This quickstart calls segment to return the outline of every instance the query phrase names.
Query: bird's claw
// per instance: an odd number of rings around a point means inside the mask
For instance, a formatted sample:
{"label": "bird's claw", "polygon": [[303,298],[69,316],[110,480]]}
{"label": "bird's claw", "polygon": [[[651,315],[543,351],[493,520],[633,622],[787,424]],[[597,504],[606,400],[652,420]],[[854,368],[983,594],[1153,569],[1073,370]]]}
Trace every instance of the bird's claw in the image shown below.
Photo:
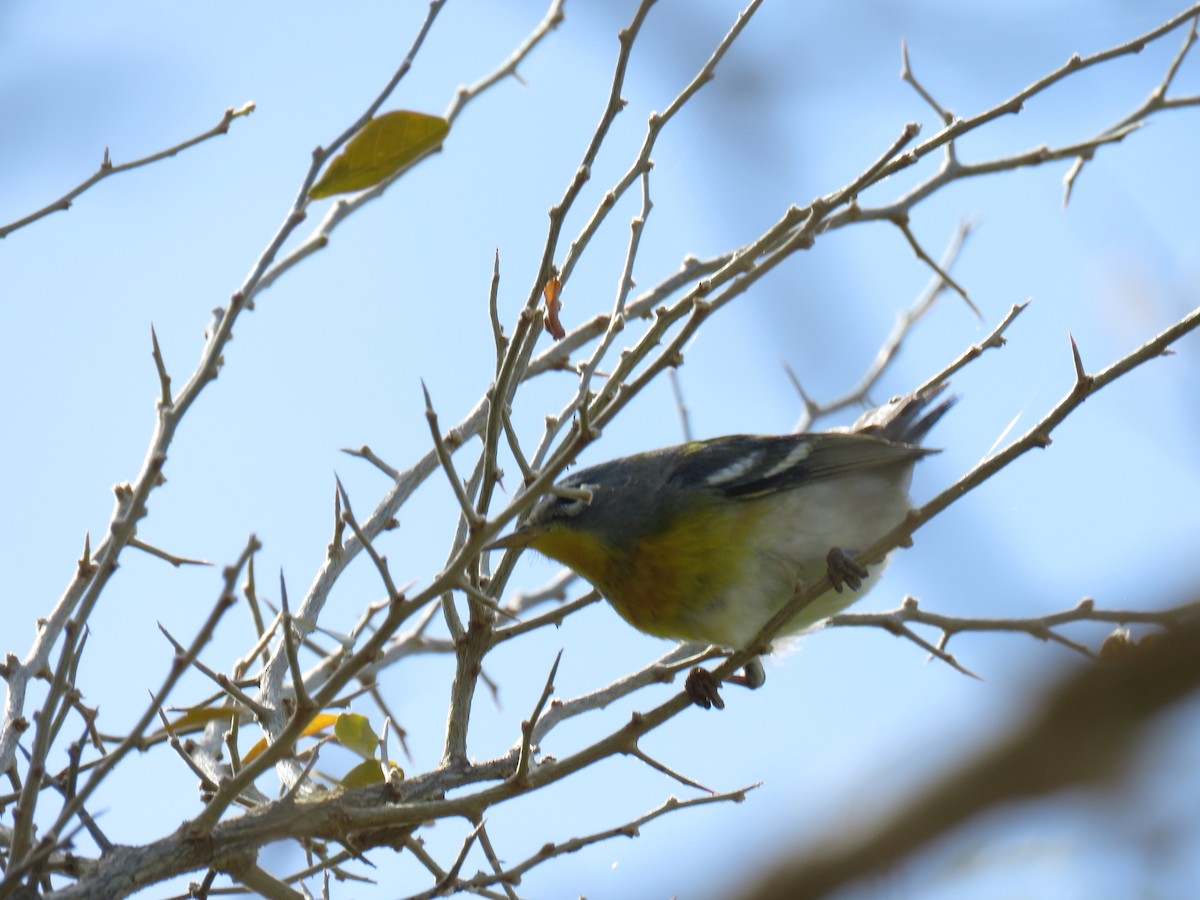
{"label": "bird's claw", "polygon": [[848,554],[840,548],[834,547],[827,553],[827,571],[834,590],[838,593],[842,593],[843,585],[849,585],[852,590],[858,591],[868,574],[868,570],[857,562]]}
{"label": "bird's claw", "polygon": [[715,706],[719,710],[724,709],[725,705],[719,694],[719,684],[715,677],[707,670],[698,666],[690,670],[685,683],[685,690],[694,703],[704,709],[709,709]]}
{"label": "bird's claw", "polygon": [[[714,707],[724,710],[725,704],[719,693],[720,684],[711,672],[701,667],[694,667],[689,673],[685,682],[685,690],[696,705],[706,709]],[[755,657],[743,667],[742,673],[728,677],[726,683],[741,685],[752,690],[759,688],[765,683],[765,671],[759,658]]]}

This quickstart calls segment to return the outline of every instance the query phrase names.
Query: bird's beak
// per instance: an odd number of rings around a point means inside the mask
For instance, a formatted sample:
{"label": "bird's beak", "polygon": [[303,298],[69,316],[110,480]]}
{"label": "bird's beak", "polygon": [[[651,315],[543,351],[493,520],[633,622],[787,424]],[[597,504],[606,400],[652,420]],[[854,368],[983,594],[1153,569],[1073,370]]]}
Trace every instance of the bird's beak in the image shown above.
{"label": "bird's beak", "polygon": [[522,549],[527,547],[547,530],[539,525],[529,527],[520,527],[508,535],[498,538],[482,548],[485,551],[495,550]]}

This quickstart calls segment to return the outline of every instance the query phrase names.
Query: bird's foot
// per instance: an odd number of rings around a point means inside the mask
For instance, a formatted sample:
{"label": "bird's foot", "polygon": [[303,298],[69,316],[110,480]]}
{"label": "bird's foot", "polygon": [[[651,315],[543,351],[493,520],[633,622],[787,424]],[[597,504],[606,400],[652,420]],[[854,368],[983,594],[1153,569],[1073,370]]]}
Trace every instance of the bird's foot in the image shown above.
{"label": "bird's foot", "polygon": [[845,551],[838,547],[834,547],[827,553],[827,571],[834,590],[838,593],[842,593],[843,585],[849,585],[851,589],[857,591],[862,585],[863,580],[868,576],[868,570],[862,565],[858,563]]}
{"label": "bird's foot", "polygon": [[719,694],[719,684],[715,677],[707,669],[697,666],[690,670],[685,683],[685,690],[694,703],[704,709],[716,708],[724,710],[725,704]]}
{"label": "bird's foot", "polygon": [[[685,689],[695,704],[705,709],[715,708],[724,710],[725,704],[719,693],[720,684],[711,672],[701,667],[694,667],[689,673],[685,682]],[[757,689],[765,683],[765,673],[761,661],[756,657],[743,667],[742,674],[733,675],[726,679],[726,683],[740,685],[750,689]]]}

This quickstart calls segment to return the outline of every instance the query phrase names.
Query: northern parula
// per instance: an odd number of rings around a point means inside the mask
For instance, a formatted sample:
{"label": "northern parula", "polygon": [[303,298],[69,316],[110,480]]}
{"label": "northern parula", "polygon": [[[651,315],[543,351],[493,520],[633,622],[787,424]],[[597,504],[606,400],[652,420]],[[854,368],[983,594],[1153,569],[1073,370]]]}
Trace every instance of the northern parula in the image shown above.
{"label": "northern parula", "polygon": [[[517,531],[490,544],[489,549],[530,547],[567,566],[592,583],[626,621],[643,632],[660,637],[744,650],[768,619],[801,589],[829,574],[835,586],[797,614],[781,632],[793,635],[846,608],[870,588],[871,577],[849,554],[865,549],[902,520],[910,508],[908,494],[915,462],[936,451],[919,447],[922,438],[954,402],[952,398],[928,409],[944,384],[868,412],[847,430],[777,436],[726,436],[629,456],[581,470],[560,482],[573,496],[550,493],[539,499]],[[724,705],[705,669],[688,676],[688,691],[700,706]],[[766,679],[758,660],[730,680],[756,688]],[[843,581],[858,595],[842,593]]]}

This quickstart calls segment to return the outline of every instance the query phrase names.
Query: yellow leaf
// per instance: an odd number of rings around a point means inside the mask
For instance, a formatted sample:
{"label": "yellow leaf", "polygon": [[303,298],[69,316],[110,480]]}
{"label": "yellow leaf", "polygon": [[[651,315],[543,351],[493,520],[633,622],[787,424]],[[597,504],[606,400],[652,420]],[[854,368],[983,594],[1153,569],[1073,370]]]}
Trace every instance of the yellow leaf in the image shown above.
{"label": "yellow leaf", "polygon": [[367,123],[347,144],[329,165],[320,179],[309,191],[309,197],[314,200],[373,187],[441,144],[449,131],[449,123],[442,118],[412,111],[394,111],[379,116]]}
{"label": "yellow leaf", "polygon": [[172,730],[177,734],[183,733],[192,730],[196,727],[205,725],[212,721],[221,720],[230,720],[238,714],[236,710],[229,708],[211,708],[197,707],[188,710],[179,718],[172,723]]}
{"label": "yellow leaf", "polygon": [[[331,714],[318,714],[310,722],[302,732],[301,737],[311,736],[336,725],[337,717]],[[267,743],[265,737],[256,742],[242,759],[244,765],[251,763],[267,749]]]}
{"label": "yellow leaf", "polygon": [[301,737],[308,737],[326,730],[332,726],[336,728],[336,723],[339,717],[331,714],[318,714],[313,719],[306,727],[301,734]]}

